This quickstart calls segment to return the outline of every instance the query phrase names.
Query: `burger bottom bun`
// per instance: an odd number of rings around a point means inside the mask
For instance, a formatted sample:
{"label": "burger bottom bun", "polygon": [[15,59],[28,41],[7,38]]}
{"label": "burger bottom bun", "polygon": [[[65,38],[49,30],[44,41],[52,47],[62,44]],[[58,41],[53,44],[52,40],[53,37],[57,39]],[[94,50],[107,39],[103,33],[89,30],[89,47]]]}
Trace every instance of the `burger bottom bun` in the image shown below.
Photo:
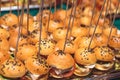
{"label": "burger bottom bun", "polygon": [[76,68],[74,72],[75,75],[78,76],[82,76],[80,77],[85,76],[89,75],[92,70],[92,69],[85,67],[80,67],[80,66],[76,64]]}
{"label": "burger bottom bun", "polygon": [[95,65],[95,68],[102,71],[106,71],[112,68],[114,64],[114,62],[114,61],[107,64],[100,64],[96,63]]}

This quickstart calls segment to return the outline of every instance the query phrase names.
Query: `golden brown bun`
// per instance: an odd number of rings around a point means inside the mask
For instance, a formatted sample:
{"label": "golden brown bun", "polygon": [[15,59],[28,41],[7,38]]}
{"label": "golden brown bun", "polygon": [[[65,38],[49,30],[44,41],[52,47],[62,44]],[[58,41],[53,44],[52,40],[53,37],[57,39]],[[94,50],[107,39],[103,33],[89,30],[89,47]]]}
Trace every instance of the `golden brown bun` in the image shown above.
{"label": "golden brown bun", "polygon": [[97,60],[104,61],[114,61],[112,60],[116,57],[115,56],[113,52],[109,47],[105,46],[101,46],[97,47],[94,49]]}
{"label": "golden brown bun", "polygon": [[71,36],[75,37],[82,36],[87,36],[88,32],[88,28],[86,27],[80,27],[82,26],[78,27],[74,26],[72,29],[72,31]]}
{"label": "golden brown bun", "polygon": [[[55,41],[59,41],[60,40],[65,39],[67,31],[67,29],[63,28],[57,28],[53,33],[53,38]],[[69,38],[69,35],[68,36]]]}
{"label": "golden brown bun", "polygon": [[33,74],[40,75],[47,74],[49,70],[49,66],[44,58],[35,56],[29,58],[25,61],[25,65],[27,69],[27,70]]}
{"label": "golden brown bun", "polygon": [[74,67],[74,62],[75,64],[74,60],[70,54],[66,54],[61,51],[58,51],[54,52],[54,53],[49,55],[47,59],[48,64],[53,67],[56,67],[58,69],[63,69],[64,70],[72,67],[73,65]]}
{"label": "golden brown bun", "polygon": [[32,56],[37,54],[37,50],[35,46],[28,44],[24,44],[18,47],[18,51],[16,55],[17,58],[22,61],[25,61],[27,58],[32,57]]}
{"label": "golden brown bun", "polygon": [[[25,12],[23,15],[23,23],[21,23],[25,26],[27,26],[27,14]],[[29,14],[29,24],[33,23],[34,20],[32,16]],[[21,19],[21,15],[19,15],[19,21]]]}
{"label": "golden brown bun", "polygon": [[[55,42],[49,39],[41,39],[40,50],[41,48],[40,53],[42,55],[48,56],[50,54],[54,53],[55,43]],[[37,42],[36,45],[38,52],[39,50],[39,42]]]}
{"label": "golden brown bun", "polygon": [[75,64],[75,68],[76,66],[74,73],[75,75],[80,76],[85,76],[89,75],[92,69],[85,67],[80,67],[79,65]]}
{"label": "golden brown bun", "polygon": [[9,31],[8,31],[5,29],[0,28],[0,37],[7,39],[11,36],[10,35]]}
{"label": "golden brown bun", "polygon": [[118,35],[111,36],[109,42],[109,46],[110,46],[116,49],[120,49],[120,34],[116,34]]}
{"label": "golden brown bun", "polygon": [[16,24],[18,24],[18,19],[16,15],[11,13],[7,13],[9,14],[6,14],[0,18],[0,23],[3,25],[10,27]]}
{"label": "golden brown bun", "polygon": [[108,39],[106,35],[102,34],[96,34],[94,38],[95,38],[96,44],[97,42],[96,46],[106,46],[107,44]]}
{"label": "golden brown bun", "polygon": [[[16,48],[17,38],[18,40],[18,34],[14,34],[16,33],[12,34],[11,35],[9,40],[9,44],[11,48]],[[19,40],[19,45],[21,45],[25,43],[29,43],[27,42],[27,38],[22,38],[22,36]]]}
{"label": "golden brown bun", "polygon": [[86,65],[91,65],[95,64],[97,60],[94,52],[92,51],[88,51],[88,48],[79,48],[75,53],[74,58],[77,63],[83,65],[88,66]]}
{"label": "golden brown bun", "polygon": [[1,64],[6,60],[10,58],[10,56],[7,51],[3,50],[0,49],[0,64]]}
{"label": "golden brown bun", "polygon": [[[74,54],[78,46],[76,45],[78,44],[71,42],[73,41],[67,40],[66,45],[64,53],[65,51],[65,53]],[[60,50],[62,50],[64,48],[65,40],[62,40],[58,41],[55,47],[55,51]]]}
{"label": "golden brown bun", "polygon": [[[12,34],[14,33],[15,34],[16,33],[17,35],[19,31],[19,25],[13,25],[10,29],[9,31],[11,35]],[[20,27],[21,30],[20,31],[22,35],[26,35],[27,33],[27,26],[23,25],[21,27],[20,25],[21,29]]]}
{"label": "golden brown bun", "polygon": [[[101,34],[102,32],[102,28],[99,26],[97,26],[95,33],[96,34]],[[94,29],[95,31],[95,26],[91,26],[90,31],[90,33],[88,34],[93,35]]]}
{"label": "golden brown bun", "polygon": [[16,59],[9,59],[7,60],[0,65],[0,74],[5,77],[12,78],[18,78],[24,76],[26,72],[25,66],[24,65],[20,60]]}
{"label": "golden brown bun", "polygon": [[[35,22],[29,24],[29,32],[31,33],[36,30],[40,29],[40,24],[39,23],[41,22],[37,21],[33,21]],[[44,24],[42,24],[42,31],[46,31],[46,28]],[[27,30],[27,25],[26,28]]]}
{"label": "golden brown bun", "polygon": [[66,17],[66,10],[60,9],[61,10],[57,10],[54,14],[54,18],[58,19],[62,21],[64,21]]}
{"label": "golden brown bun", "polygon": [[0,49],[4,50],[9,51],[10,48],[9,41],[3,38],[0,38]]}
{"label": "golden brown bun", "polygon": [[[63,27],[63,22],[60,21],[60,20],[54,19],[56,20],[50,20],[49,22],[49,26],[48,31],[49,32],[53,33],[57,28]],[[48,26],[48,25],[46,25],[46,29]]]}
{"label": "golden brown bun", "polygon": [[[103,33],[107,36],[109,36],[111,28],[112,27],[106,27],[103,29]],[[117,34],[117,29],[118,28],[114,27],[113,26],[111,36],[113,36]]]}
{"label": "golden brown bun", "polygon": [[92,6],[89,5],[84,7],[85,8],[82,13],[82,15],[87,16],[92,16],[92,10],[93,10]]}
{"label": "golden brown bun", "polygon": [[90,26],[90,23],[91,17],[87,16],[84,16],[80,18],[80,23],[81,25]]}
{"label": "golden brown bun", "polygon": [[[28,38],[29,38],[28,42],[34,44],[35,44],[39,41],[40,33],[38,29],[36,30],[35,30],[30,34]],[[47,34],[43,29],[41,33],[41,38],[44,39],[46,39],[48,35]]]}
{"label": "golden brown bun", "polygon": [[102,71],[106,71],[110,69],[114,66],[114,61],[110,62],[109,63],[104,65],[105,64],[100,64],[96,63],[95,66],[95,68]]}
{"label": "golden brown bun", "polygon": [[[51,11],[49,10],[43,10],[42,15],[42,17],[43,23],[47,23],[45,22],[49,20],[49,13],[50,15],[50,20],[53,19],[53,15]],[[41,13],[38,13],[36,16],[36,17],[39,22],[41,15]]]}
{"label": "golden brown bun", "polygon": [[[65,21],[64,24],[65,22],[65,27],[69,28],[68,27],[68,26],[73,27],[71,26],[76,26],[80,24],[80,20],[77,18],[72,16],[72,17],[70,16],[67,17],[66,17]],[[74,18],[74,22],[73,24],[73,20]],[[69,23],[69,21],[70,22],[70,26]],[[70,19],[70,17],[71,17],[71,20]]]}
{"label": "golden brown bun", "polygon": [[[78,42],[78,48],[85,48],[89,46],[91,39],[91,37],[80,37],[79,41]],[[92,48],[96,47],[96,43],[94,37],[90,46],[90,48]]]}

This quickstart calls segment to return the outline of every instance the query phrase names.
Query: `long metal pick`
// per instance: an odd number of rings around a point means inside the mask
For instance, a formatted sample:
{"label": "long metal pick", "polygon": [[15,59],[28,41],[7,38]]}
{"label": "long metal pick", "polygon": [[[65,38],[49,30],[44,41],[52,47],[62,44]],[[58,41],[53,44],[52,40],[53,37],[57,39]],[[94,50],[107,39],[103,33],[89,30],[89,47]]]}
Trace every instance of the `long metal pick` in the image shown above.
{"label": "long metal pick", "polygon": [[99,20],[102,14],[102,12],[104,8],[104,6],[106,2],[106,0],[104,0],[103,6],[102,6],[99,17],[98,18],[97,23],[96,23],[94,31],[89,44],[88,47],[88,51],[89,49],[91,44],[95,34],[95,32],[97,28],[97,26],[99,22]]}

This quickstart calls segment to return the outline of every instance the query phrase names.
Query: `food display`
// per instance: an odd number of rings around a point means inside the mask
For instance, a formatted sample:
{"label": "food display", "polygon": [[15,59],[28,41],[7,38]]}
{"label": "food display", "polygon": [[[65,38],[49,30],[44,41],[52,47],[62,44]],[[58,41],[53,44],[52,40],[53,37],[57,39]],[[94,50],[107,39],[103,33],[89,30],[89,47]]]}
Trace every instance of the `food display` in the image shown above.
{"label": "food display", "polygon": [[[115,15],[117,15],[120,9],[119,0],[71,0],[61,1],[61,7],[63,1],[67,5],[65,10],[61,8],[61,9],[54,10],[54,12],[51,11],[51,7],[52,8],[56,9],[56,5],[52,5],[52,0],[30,0],[34,2],[39,1],[40,6],[39,11],[36,16],[29,15],[29,7],[27,7],[27,12],[24,12],[25,4],[30,5],[29,0],[25,0],[21,0],[21,5],[16,5],[17,7],[21,6],[21,12],[17,15],[11,12],[12,9],[10,9],[10,12],[2,16],[0,14],[0,80],[90,80],[109,80],[120,76],[120,33],[116,26],[113,25],[115,19]],[[46,2],[49,6],[49,10],[48,8],[43,9]],[[15,2],[12,0],[10,4],[12,7],[12,1]],[[14,0],[18,3],[19,0]],[[56,4],[57,0],[53,2]],[[110,15],[110,17],[106,16]],[[69,9],[68,7],[69,4]]]}

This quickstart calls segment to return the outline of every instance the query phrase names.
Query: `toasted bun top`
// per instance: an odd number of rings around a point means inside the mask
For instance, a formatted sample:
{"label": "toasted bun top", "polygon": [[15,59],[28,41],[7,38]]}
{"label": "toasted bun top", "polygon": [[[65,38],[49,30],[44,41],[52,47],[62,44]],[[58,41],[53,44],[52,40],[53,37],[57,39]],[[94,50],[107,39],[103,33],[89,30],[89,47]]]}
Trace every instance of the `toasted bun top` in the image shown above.
{"label": "toasted bun top", "polygon": [[[53,33],[53,38],[55,41],[59,41],[60,40],[65,39],[67,31],[67,29],[63,28],[57,28]],[[69,35],[68,36],[69,38]]]}
{"label": "toasted bun top", "polygon": [[83,65],[90,65],[95,64],[97,60],[95,55],[94,51],[91,51],[90,49],[90,51],[86,48],[79,48],[75,53],[74,58],[77,63]]}
{"label": "toasted bun top", "polygon": [[106,35],[102,34],[95,34],[95,37],[94,37],[97,44],[95,45],[100,46],[106,46],[107,45],[108,37]]}
{"label": "toasted bun top", "polygon": [[[53,53],[54,51],[55,46],[55,42],[53,40],[49,39],[41,39],[40,48],[41,49],[40,52],[41,55],[45,55],[46,56]],[[39,42],[36,43],[37,50],[39,50]]]}
{"label": "toasted bun top", "polygon": [[74,63],[74,60],[70,54],[66,54],[59,50],[55,52],[54,53],[49,55],[47,59],[47,61],[49,65],[58,69],[64,69],[62,70],[67,69],[73,67]]}
{"label": "toasted bun top", "polygon": [[18,59],[22,60],[23,61],[30,57],[32,57],[32,56],[37,54],[37,50],[35,46],[28,44],[24,44],[18,47],[18,51],[16,55]]}
{"label": "toasted bun top", "polygon": [[[48,32],[52,32],[50,33],[54,32],[57,28],[63,27],[63,22],[58,19],[54,19],[49,21],[49,25]],[[45,26],[48,27],[48,25]]]}
{"label": "toasted bun top", "polygon": [[110,46],[116,49],[118,48],[119,50],[120,46],[120,34],[116,34],[118,35],[111,36],[109,43]]}
{"label": "toasted bun top", "polygon": [[[30,17],[29,18],[29,25],[31,22],[32,24],[34,20],[32,16],[29,14],[29,16],[27,16],[27,13],[24,13],[23,16],[23,25],[25,25],[26,27],[27,23],[27,17]],[[19,15],[19,21],[21,19],[21,15]]]}
{"label": "toasted bun top", "polygon": [[66,15],[66,10],[60,9],[62,10],[57,10],[54,14],[55,18],[58,19],[62,20],[63,21],[65,19]]}
{"label": "toasted bun top", "polygon": [[13,78],[18,78],[24,76],[26,72],[25,66],[24,65],[20,60],[16,59],[9,59],[7,60],[0,65],[0,75],[1,73],[4,77]]}
{"label": "toasted bun top", "polygon": [[48,73],[49,69],[49,66],[44,58],[35,56],[29,58],[25,61],[25,65],[29,72],[33,73],[31,74],[42,75]]}
{"label": "toasted bun top", "polygon": [[104,61],[114,61],[112,60],[116,57],[115,56],[113,52],[109,47],[105,46],[98,46],[100,47],[96,47],[94,50],[94,51],[96,55],[97,60]]}
{"label": "toasted bun top", "polygon": [[86,36],[88,33],[88,28],[86,27],[80,27],[82,26],[78,27],[74,26],[72,29],[72,31],[71,35],[74,37],[82,36]]}
{"label": "toasted bun top", "polygon": [[[66,42],[65,54],[66,53],[74,54],[77,48],[78,47],[76,43],[72,43],[74,42],[68,39]],[[55,51],[60,50],[62,50],[64,48],[65,40],[64,39],[59,41],[58,41],[55,47]]]}
{"label": "toasted bun top", "polygon": [[8,26],[12,26],[16,24],[18,24],[18,19],[16,15],[11,13],[7,13],[9,14],[5,14],[5,15],[1,17],[0,22],[2,24]]}
{"label": "toasted bun top", "polygon": [[[90,45],[91,37],[80,37],[79,41],[77,42],[79,43],[78,46],[80,48],[84,48],[88,47],[89,43]],[[90,46],[90,48],[92,48],[96,47],[96,43],[94,37]]]}
{"label": "toasted bun top", "polygon": [[[107,36],[109,36],[111,28],[112,27],[107,27],[109,26],[105,27],[103,30],[103,33]],[[111,36],[113,36],[117,34],[117,28],[115,27],[112,28]]]}

